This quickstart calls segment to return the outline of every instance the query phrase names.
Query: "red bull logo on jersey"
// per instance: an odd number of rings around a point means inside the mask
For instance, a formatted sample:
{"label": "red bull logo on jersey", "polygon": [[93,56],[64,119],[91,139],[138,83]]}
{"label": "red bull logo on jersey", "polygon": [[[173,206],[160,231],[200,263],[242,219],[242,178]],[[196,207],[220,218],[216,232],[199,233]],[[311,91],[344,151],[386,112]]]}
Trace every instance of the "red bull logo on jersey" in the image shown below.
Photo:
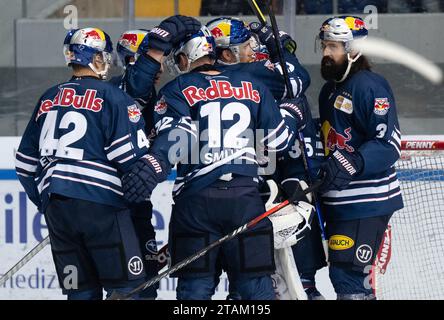
{"label": "red bull logo on jersey", "polygon": [[[255,52],[254,55],[254,61],[268,61],[269,58],[269,54],[260,52]],[[274,64],[273,66],[271,70],[274,70]],[[266,64],[265,66],[267,66]]]}
{"label": "red bull logo on jersey", "polygon": [[164,96],[162,96],[158,101],[154,107],[154,111],[159,114],[161,115],[165,113],[166,112],[168,107]]}
{"label": "red bull logo on jersey", "polygon": [[352,136],[350,132],[351,131],[351,127],[348,128],[344,130],[344,135],[343,135],[339,133],[332,127],[330,127],[330,128],[327,135],[326,142],[326,146],[329,150],[333,151],[337,148],[342,150],[344,149],[348,151],[349,152],[354,152],[354,148],[347,143],[352,139]]}
{"label": "red bull logo on jersey", "polygon": [[390,107],[390,102],[389,104],[388,98],[375,98],[374,103],[374,113],[378,115],[386,115]]}
{"label": "red bull logo on jersey", "polygon": [[204,101],[219,99],[225,99],[234,98],[238,100],[250,100],[256,103],[260,103],[260,95],[258,91],[254,89],[252,83],[244,81],[241,82],[242,86],[240,87],[233,87],[229,81],[219,80],[221,81],[210,80],[210,87],[204,88],[199,88],[195,86],[189,86],[182,91],[182,93],[188,102],[189,106],[192,106],[199,102]]}
{"label": "red bull logo on jersey", "polygon": [[134,123],[136,123],[140,120],[141,114],[141,112],[139,108],[135,104],[127,107],[128,111],[129,120]]}
{"label": "red bull logo on jersey", "polygon": [[97,112],[101,111],[102,107],[103,99],[96,97],[97,91],[92,89],[87,89],[83,95],[77,95],[75,89],[71,88],[61,88],[53,100],[45,100],[41,102],[39,110],[37,114],[36,121],[39,116],[52,110],[53,106],[66,107],[72,107],[76,109],[84,109],[92,111]]}

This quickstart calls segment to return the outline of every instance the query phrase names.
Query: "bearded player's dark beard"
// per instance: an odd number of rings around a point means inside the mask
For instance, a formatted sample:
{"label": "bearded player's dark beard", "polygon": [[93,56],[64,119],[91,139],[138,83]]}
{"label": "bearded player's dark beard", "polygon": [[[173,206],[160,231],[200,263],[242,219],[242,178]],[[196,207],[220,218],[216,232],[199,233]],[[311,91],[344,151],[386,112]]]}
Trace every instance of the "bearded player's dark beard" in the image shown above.
{"label": "bearded player's dark beard", "polygon": [[323,78],[327,81],[340,81],[346,71],[348,64],[347,59],[346,59],[340,64],[336,64],[333,59],[327,56],[326,56],[322,58],[321,67],[321,74]]}

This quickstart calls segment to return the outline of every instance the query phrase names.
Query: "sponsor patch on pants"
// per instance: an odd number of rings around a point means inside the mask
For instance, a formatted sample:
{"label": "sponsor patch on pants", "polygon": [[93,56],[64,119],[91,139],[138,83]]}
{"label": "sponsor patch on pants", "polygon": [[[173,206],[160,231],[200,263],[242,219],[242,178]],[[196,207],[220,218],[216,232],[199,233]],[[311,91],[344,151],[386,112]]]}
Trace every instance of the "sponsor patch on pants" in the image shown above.
{"label": "sponsor patch on pants", "polygon": [[346,250],[353,247],[354,245],[354,240],[347,236],[343,235],[334,235],[329,238],[329,248],[332,250]]}

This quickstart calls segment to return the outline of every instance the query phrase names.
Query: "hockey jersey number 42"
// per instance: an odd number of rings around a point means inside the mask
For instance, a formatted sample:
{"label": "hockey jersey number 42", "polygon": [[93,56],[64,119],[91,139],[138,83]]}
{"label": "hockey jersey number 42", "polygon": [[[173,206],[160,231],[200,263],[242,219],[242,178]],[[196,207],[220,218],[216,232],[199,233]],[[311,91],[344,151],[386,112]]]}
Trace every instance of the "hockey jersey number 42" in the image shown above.
{"label": "hockey jersey number 42", "polygon": [[30,199],[44,212],[51,193],[55,193],[69,197],[120,207],[124,207],[122,188],[120,177],[138,158],[147,153],[149,145],[144,130],[144,122],[140,111],[131,98],[121,90],[110,84],[91,77],[76,78],[48,89],[39,100],[31,119],[23,135],[16,157],[16,172]]}

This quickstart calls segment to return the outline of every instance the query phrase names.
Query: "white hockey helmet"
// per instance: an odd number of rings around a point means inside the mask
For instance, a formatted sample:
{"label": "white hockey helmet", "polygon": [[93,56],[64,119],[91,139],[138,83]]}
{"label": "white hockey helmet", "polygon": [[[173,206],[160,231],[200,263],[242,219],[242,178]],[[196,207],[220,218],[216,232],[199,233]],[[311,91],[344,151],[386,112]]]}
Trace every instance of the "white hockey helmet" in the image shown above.
{"label": "white hockey helmet", "polygon": [[[189,72],[190,70],[191,63],[205,56],[209,56],[213,59],[215,59],[215,44],[214,39],[209,30],[206,26],[202,26],[200,30],[196,33],[192,35],[178,45],[178,47],[173,49],[170,53],[165,60],[165,65],[169,73],[174,76]],[[180,70],[178,66],[179,62],[178,58],[179,54],[184,54],[188,61],[188,66],[186,70]]]}
{"label": "white hockey helmet", "polygon": [[[112,43],[109,35],[99,28],[84,28],[76,31],[72,36],[69,43],[69,51],[70,55],[67,61],[70,64],[77,64],[89,67],[102,79],[106,79],[112,59]],[[104,70],[100,71],[95,68],[93,64],[93,59],[96,54],[101,54],[105,65]]]}
{"label": "white hockey helmet", "polygon": [[352,64],[358,60],[362,56],[362,52],[357,52],[353,58],[351,57],[352,51],[352,42],[357,39],[365,39],[368,35],[368,29],[367,29],[364,21],[360,17],[352,16],[341,16],[327,19],[323,22],[318,36],[317,37],[317,43],[314,47],[319,47],[322,40],[329,41],[336,41],[344,43],[344,47],[348,62],[348,66],[341,79],[335,82],[341,82],[346,79],[351,69]]}
{"label": "white hockey helmet", "polygon": [[318,36],[320,40],[337,41],[343,42],[345,47],[346,52],[351,52],[351,41],[355,40],[359,38],[363,38],[367,37],[368,33],[365,23],[360,17],[352,16],[342,16],[330,18],[323,22]]}

